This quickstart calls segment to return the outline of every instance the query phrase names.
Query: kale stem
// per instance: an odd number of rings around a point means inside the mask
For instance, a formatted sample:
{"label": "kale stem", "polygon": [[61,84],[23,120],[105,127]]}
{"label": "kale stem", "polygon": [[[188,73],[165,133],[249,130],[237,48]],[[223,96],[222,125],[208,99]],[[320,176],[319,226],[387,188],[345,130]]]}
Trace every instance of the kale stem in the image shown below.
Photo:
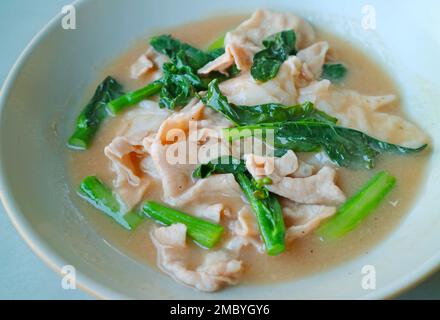
{"label": "kale stem", "polygon": [[345,235],[354,229],[369,215],[378,207],[380,203],[394,187],[397,179],[384,171],[377,174],[355,195],[351,198],[343,205],[341,207],[336,214],[321,225],[317,232],[317,234],[326,240],[331,240],[339,238]]}
{"label": "kale stem", "polygon": [[128,106],[136,104],[145,99],[156,94],[160,91],[162,87],[162,83],[158,80],[151,83],[145,87],[125,94],[118,98],[109,102],[107,106],[108,110],[113,114],[119,113]]}
{"label": "kale stem", "polygon": [[266,247],[267,253],[272,256],[277,255],[285,251],[285,227],[283,218],[282,209],[275,195],[271,194],[265,199],[261,199],[255,195],[256,188],[253,182],[245,173],[238,172],[234,174],[237,181],[241,187],[252,208],[257,220],[261,235]]}
{"label": "kale stem", "polygon": [[94,176],[89,176],[82,181],[79,188],[78,193],[81,197],[112,218],[121,225],[128,230],[134,229],[143,219],[141,216],[134,212],[130,212],[124,213],[120,203],[111,190],[104,183]]}
{"label": "kale stem", "polygon": [[145,215],[163,224],[168,225],[179,223],[185,224],[187,227],[187,233],[194,241],[207,248],[211,248],[215,246],[221,238],[224,228],[220,225],[195,217],[174,209],[165,206],[153,201],[147,201],[143,206],[143,211]]}
{"label": "kale stem", "polygon": [[68,146],[74,149],[84,150],[88,148],[99,127],[108,115],[106,108],[107,103],[118,97],[122,94],[122,87],[116,80],[111,77],[107,77],[97,88],[92,98],[84,108],[77,119],[75,131],[69,139],[68,142]]}

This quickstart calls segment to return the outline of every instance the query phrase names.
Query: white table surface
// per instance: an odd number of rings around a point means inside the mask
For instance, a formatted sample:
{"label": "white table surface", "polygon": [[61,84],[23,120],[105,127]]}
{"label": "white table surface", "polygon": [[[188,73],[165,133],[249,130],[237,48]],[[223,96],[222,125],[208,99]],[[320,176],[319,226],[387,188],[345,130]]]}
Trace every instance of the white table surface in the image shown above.
{"label": "white table surface", "polygon": [[[43,263],[30,249],[20,237],[9,220],[0,203],[0,299],[93,299],[89,295],[78,290],[62,290],[59,276]],[[0,5],[0,38],[3,44],[0,51],[0,83],[2,83],[20,53],[35,34],[54,16],[60,11],[63,5],[68,4],[70,0],[1,0]],[[439,272],[399,298],[414,299],[440,299],[440,272]]]}

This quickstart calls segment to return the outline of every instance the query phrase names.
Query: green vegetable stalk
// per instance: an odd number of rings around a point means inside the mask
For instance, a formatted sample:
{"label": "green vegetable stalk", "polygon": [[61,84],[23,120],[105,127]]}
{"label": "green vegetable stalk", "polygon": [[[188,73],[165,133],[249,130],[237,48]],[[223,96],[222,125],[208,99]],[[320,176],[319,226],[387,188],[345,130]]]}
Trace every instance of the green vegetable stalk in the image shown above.
{"label": "green vegetable stalk", "polygon": [[143,206],[143,211],[145,215],[163,224],[168,225],[179,223],[186,224],[188,236],[204,247],[211,248],[217,244],[221,238],[224,228],[221,226],[199,218],[191,216],[185,213],[165,206],[153,201],[148,201]]}
{"label": "green vegetable stalk", "polygon": [[208,51],[212,51],[217,50],[224,48],[225,34],[224,34],[218,38],[211,43],[208,48]]}
{"label": "green vegetable stalk", "polygon": [[256,217],[260,232],[266,247],[266,250],[269,255],[277,255],[281,253],[285,250],[285,228],[282,211],[281,207],[276,196],[272,194],[264,187],[264,183],[271,183],[267,180],[262,183],[255,181],[247,171],[244,161],[228,156],[217,159],[208,163],[200,165],[194,172],[193,175],[196,178],[205,178],[213,174],[219,174],[232,173],[239,184],[249,202]]}
{"label": "green vegetable stalk", "polygon": [[326,240],[333,240],[342,237],[354,229],[369,215],[376,209],[390,191],[395,187],[396,179],[387,172],[380,172],[373,177],[360,191],[346,202],[338,211],[335,216],[331,217],[320,226],[316,232],[321,237]]}
{"label": "green vegetable stalk", "polygon": [[247,174],[238,172],[234,175],[237,181],[240,185],[256,216],[261,236],[265,244],[267,253],[272,256],[278,255],[285,251],[285,227],[283,217],[282,209],[278,200],[275,195],[268,193],[266,194],[257,187],[252,179]]}
{"label": "green vegetable stalk", "polygon": [[73,134],[68,140],[68,144],[71,148],[84,150],[88,148],[98,129],[101,124],[108,115],[106,108],[107,103],[119,97],[122,93],[122,87],[116,80],[111,77],[107,77],[97,88],[92,98],[80,114],[76,123],[76,128]]}
{"label": "green vegetable stalk", "polygon": [[79,188],[78,193],[81,197],[112,218],[121,225],[128,230],[133,230],[143,219],[141,216],[134,212],[129,212],[125,213],[121,211],[122,207],[120,203],[111,190],[104,183],[94,176],[89,176],[82,181]]}
{"label": "green vegetable stalk", "polygon": [[125,107],[133,105],[138,103],[145,99],[154,95],[158,93],[162,87],[162,83],[159,81],[154,81],[145,87],[138,90],[127,93],[109,102],[107,106],[108,110],[113,114],[117,114],[121,112]]}

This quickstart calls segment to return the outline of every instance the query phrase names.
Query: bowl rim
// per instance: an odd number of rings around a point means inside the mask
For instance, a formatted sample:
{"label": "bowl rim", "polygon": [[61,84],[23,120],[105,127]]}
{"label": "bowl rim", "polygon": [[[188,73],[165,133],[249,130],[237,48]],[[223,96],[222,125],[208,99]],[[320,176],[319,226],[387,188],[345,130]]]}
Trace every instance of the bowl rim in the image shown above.
{"label": "bowl rim", "polygon": [[[12,193],[9,189],[5,176],[5,171],[2,153],[2,147],[0,143],[0,202],[3,204],[5,211],[13,225],[21,237],[31,249],[41,260],[61,277],[63,276],[62,270],[62,266],[70,264],[60,257],[34,230],[21,212]],[[358,299],[391,299],[414,287],[420,283],[440,269],[440,252],[437,253],[411,272],[381,288],[377,289],[357,298]],[[18,76],[21,73],[23,66],[32,54],[36,46],[43,41],[47,37],[49,37],[54,28],[58,26],[63,16],[61,11],[56,16],[51,19],[45,26],[38,31],[18,57],[5,79],[0,91],[0,124],[6,108],[6,103]],[[98,299],[129,299],[129,297],[120,294],[113,290],[108,288],[91,278],[83,274],[80,270],[76,270],[76,284],[78,288],[94,297]],[[88,0],[75,0],[69,4],[72,5],[77,9],[84,5]],[[340,267],[343,263],[336,268]]]}

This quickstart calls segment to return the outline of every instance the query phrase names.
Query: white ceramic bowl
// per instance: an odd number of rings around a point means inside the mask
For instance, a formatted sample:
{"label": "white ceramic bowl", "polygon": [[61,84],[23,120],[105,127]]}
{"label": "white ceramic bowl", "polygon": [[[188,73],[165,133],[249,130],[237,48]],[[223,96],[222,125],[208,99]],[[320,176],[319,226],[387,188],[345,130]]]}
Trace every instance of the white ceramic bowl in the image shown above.
{"label": "white ceramic bowl", "polygon": [[[337,298],[381,298],[390,296],[413,284],[436,268],[440,261],[440,213],[438,208],[440,172],[439,146],[440,136],[440,87],[439,82],[440,30],[438,18],[435,13],[440,11],[440,2],[434,1],[401,2],[396,0],[388,1],[368,1],[375,7],[377,30],[363,30],[362,18],[372,7],[363,8],[365,1],[293,1],[255,0],[191,1],[173,0],[159,1],[133,0],[91,0],[76,2],[77,30],[65,30],[61,28],[61,16],[57,17],[37,35],[19,59],[10,74],[3,89],[0,104],[0,178],[1,198],[14,225],[33,250],[56,271],[68,264],[76,266],[78,283],[86,290],[104,298],[183,298],[187,299],[234,298],[254,299]],[[214,15],[249,13],[260,7],[293,11],[309,19],[315,24],[344,37],[364,49],[388,70],[399,86],[403,104],[412,119],[431,135],[434,149],[422,191],[413,208],[389,237],[363,256],[339,266],[297,281],[261,286],[238,286],[213,294],[200,293],[175,283],[168,277],[132,260],[100,239],[69,204],[66,197],[64,157],[66,139],[86,90],[96,79],[100,69],[148,31],[181,24]],[[377,272],[377,290],[366,291],[361,288],[361,270],[363,265],[375,265]]]}

